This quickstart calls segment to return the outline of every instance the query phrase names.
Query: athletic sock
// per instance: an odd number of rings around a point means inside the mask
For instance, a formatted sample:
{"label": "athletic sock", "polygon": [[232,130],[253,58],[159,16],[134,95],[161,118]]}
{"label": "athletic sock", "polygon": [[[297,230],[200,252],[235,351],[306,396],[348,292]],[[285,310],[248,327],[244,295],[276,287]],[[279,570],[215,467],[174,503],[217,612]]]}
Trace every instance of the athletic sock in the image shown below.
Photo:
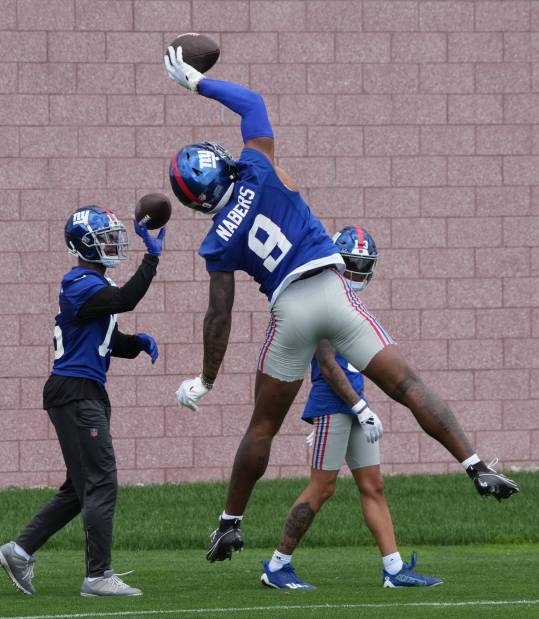
{"label": "athletic sock", "polygon": [[474,454],[463,461],[461,463],[462,467],[463,465],[464,470],[467,470],[469,466],[474,465],[480,462],[480,459],[476,452]]}
{"label": "athletic sock", "polygon": [[288,555],[281,553],[277,550],[275,550],[272,556],[272,558],[269,564],[269,568],[270,572],[274,572],[281,569],[286,565],[290,563],[292,559],[292,555]]}
{"label": "athletic sock", "polygon": [[31,556],[21,547],[16,543],[15,542],[14,549],[16,553],[16,554],[27,561],[31,560]]}
{"label": "athletic sock", "polygon": [[227,531],[236,526],[239,526],[243,517],[244,516],[238,516],[226,514],[226,512],[222,512],[224,513],[220,516],[219,525],[219,530],[223,532]]}
{"label": "athletic sock", "polygon": [[243,515],[229,515],[224,510],[220,517],[223,520],[237,520],[241,521],[243,519]]}
{"label": "athletic sock", "polygon": [[461,463],[466,472],[471,479],[475,479],[479,473],[488,473],[490,470],[488,466],[479,458],[477,454],[474,454],[468,458]]}
{"label": "athletic sock", "polygon": [[403,564],[400,553],[398,551],[391,554],[383,557],[384,570],[391,575],[395,575],[402,570]]}

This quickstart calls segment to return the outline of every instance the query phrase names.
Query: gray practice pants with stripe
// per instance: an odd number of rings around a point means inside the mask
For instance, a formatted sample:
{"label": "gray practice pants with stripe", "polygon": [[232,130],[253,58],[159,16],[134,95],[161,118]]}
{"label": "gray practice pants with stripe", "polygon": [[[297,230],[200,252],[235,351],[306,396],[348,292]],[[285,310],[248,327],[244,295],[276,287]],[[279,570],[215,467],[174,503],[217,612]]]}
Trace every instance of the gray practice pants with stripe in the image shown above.
{"label": "gray practice pants with stripe", "polygon": [[350,287],[347,281],[336,269],[329,268],[311,277],[293,282],[281,293],[272,307],[270,321],[259,357],[258,370],[282,381],[302,380],[320,339],[328,339],[341,355],[361,372],[378,352],[394,341],[376,319],[365,307]]}

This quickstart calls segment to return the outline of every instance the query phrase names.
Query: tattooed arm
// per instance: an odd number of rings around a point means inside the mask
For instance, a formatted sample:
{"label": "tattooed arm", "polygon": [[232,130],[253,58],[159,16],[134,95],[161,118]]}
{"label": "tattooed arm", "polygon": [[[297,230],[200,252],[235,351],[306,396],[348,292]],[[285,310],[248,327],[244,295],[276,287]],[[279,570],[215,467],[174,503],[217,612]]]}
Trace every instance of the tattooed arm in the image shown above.
{"label": "tattooed arm", "polygon": [[345,373],[337,362],[335,349],[328,340],[321,340],[318,345],[316,351],[316,358],[322,375],[332,389],[345,403],[351,407],[355,405],[361,397],[353,388]]}
{"label": "tattooed arm", "polygon": [[209,383],[213,383],[217,375],[227,348],[231,325],[231,313],[234,300],[235,282],[233,272],[219,272],[210,272],[209,303],[204,320],[203,333],[204,352],[202,377]]}

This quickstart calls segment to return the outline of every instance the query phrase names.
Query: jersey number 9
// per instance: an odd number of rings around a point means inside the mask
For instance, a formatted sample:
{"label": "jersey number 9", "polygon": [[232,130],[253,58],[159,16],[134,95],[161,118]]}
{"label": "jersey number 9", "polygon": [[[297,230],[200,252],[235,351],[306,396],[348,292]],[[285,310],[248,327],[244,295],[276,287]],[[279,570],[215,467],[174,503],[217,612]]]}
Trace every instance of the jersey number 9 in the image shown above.
{"label": "jersey number 9", "polygon": [[[292,244],[277,225],[267,217],[258,213],[249,232],[248,241],[249,248],[258,256],[263,259],[263,266],[272,273],[291,248]],[[260,241],[256,236],[259,229],[267,234],[267,238],[264,242]],[[276,247],[281,251],[276,259],[270,255]]]}

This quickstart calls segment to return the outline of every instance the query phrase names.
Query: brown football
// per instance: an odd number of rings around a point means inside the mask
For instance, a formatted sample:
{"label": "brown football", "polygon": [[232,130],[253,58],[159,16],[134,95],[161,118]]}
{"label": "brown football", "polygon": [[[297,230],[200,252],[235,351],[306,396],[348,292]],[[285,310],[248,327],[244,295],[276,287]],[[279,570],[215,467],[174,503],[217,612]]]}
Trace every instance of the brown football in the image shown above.
{"label": "brown football", "polygon": [[169,199],[164,195],[157,193],[152,193],[143,196],[137,203],[135,210],[135,219],[140,223],[144,223],[148,229],[155,229],[163,227],[168,221],[171,215],[171,204]]}
{"label": "brown football", "polygon": [[195,33],[185,33],[177,36],[170,44],[175,50],[180,44],[182,48],[183,60],[201,73],[205,73],[214,66],[218,59],[220,54],[220,49],[216,42],[207,35]]}

